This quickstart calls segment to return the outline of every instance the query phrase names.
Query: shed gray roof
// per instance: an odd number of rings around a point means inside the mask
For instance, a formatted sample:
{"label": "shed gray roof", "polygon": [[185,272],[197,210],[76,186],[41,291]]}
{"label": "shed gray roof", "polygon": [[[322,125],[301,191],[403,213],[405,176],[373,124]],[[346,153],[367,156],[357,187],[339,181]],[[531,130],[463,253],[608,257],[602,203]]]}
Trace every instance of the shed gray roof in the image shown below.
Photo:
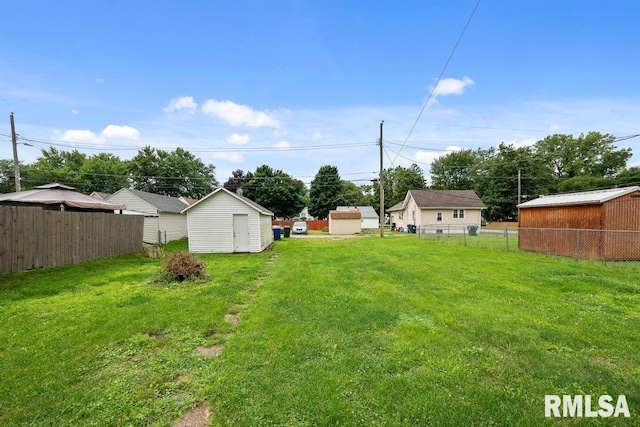
{"label": "shed gray roof", "polygon": [[157,208],[159,212],[175,213],[179,213],[189,205],[181,201],[179,198],[141,191],[142,190],[127,189],[133,194]]}
{"label": "shed gray roof", "polygon": [[439,208],[475,208],[482,209],[486,207],[482,201],[473,190],[408,190],[416,204],[420,209]]}
{"label": "shed gray roof", "polygon": [[548,195],[542,196],[538,198],[518,205],[519,208],[525,208],[551,206],[568,205],[601,204],[612,199],[640,190],[639,186],[630,187],[589,191],[583,192]]}
{"label": "shed gray roof", "polygon": [[370,219],[379,219],[378,215],[374,208],[370,206],[337,206],[336,210],[341,211],[346,211],[355,209],[361,212],[361,218],[365,219],[369,218]]}
{"label": "shed gray roof", "polygon": [[183,208],[182,212],[186,212],[186,211],[199,205],[200,203],[221,191],[223,191],[237,198],[255,209],[259,212],[263,214],[273,216],[274,213],[259,204],[248,198],[237,194],[228,190],[223,187],[219,187],[209,194],[196,202],[190,205]]}

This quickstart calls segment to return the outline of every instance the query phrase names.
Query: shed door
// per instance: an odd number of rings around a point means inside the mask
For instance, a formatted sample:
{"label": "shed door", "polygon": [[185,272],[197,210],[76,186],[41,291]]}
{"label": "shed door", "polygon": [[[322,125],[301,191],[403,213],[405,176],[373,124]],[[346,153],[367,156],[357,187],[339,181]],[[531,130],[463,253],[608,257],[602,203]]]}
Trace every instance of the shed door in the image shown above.
{"label": "shed door", "polygon": [[233,214],[233,237],[234,252],[249,252],[249,223],[248,214]]}

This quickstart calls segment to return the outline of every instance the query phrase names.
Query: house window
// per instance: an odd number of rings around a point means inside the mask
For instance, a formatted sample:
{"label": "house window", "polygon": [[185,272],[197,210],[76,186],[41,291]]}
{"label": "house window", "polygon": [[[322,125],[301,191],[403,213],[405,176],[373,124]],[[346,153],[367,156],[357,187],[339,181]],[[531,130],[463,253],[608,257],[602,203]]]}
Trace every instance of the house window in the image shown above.
{"label": "house window", "polygon": [[437,222],[442,222],[442,212],[437,212]]}
{"label": "house window", "polygon": [[464,211],[463,209],[457,210],[459,209],[454,209],[453,212],[453,218],[460,218],[460,219],[464,218]]}
{"label": "house window", "polygon": [[399,212],[399,219],[403,219],[403,212]]}
{"label": "house window", "polygon": [[415,224],[415,211],[412,211],[412,220]]}

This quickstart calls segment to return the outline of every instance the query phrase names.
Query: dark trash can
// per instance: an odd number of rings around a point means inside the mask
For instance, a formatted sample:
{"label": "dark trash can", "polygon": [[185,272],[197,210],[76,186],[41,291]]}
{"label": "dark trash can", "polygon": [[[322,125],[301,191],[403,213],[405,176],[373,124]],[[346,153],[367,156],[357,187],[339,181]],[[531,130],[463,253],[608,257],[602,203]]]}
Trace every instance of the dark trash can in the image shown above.
{"label": "dark trash can", "polygon": [[414,234],[416,233],[416,225],[410,224],[408,226],[407,224],[408,232]]}
{"label": "dark trash can", "polygon": [[470,226],[467,226],[469,236],[477,236],[477,234],[478,226],[472,225],[468,225]]}
{"label": "dark trash can", "polygon": [[273,230],[274,240],[280,240],[281,236],[281,230],[279,226],[273,226],[272,228]]}
{"label": "dark trash can", "polygon": [[289,226],[284,226],[284,236],[285,238],[289,238],[290,237],[291,227]]}

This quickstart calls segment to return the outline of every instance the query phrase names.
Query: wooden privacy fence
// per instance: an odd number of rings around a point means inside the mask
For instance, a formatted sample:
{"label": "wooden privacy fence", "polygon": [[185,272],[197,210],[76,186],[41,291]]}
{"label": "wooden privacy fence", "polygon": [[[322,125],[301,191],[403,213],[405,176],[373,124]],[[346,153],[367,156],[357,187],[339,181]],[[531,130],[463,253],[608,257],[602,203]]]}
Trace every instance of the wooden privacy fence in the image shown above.
{"label": "wooden privacy fence", "polygon": [[121,215],[96,212],[65,212],[45,210],[36,207],[0,206],[0,273],[52,267],[78,263],[102,257],[111,257],[141,251],[143,247],[143,239],[144,217],[135,215]]}

